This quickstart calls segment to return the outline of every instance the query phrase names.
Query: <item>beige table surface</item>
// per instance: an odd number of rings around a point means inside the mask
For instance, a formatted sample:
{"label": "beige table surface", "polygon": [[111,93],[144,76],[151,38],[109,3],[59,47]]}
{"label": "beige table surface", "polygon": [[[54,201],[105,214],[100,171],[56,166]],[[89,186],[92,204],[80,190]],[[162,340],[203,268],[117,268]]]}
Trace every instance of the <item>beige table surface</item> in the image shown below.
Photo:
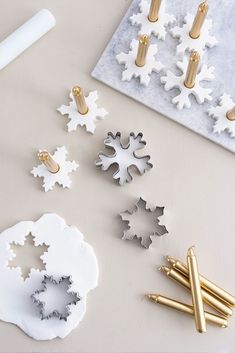
{"label": "beige table surface", "polygon": [[[89,294],[87,314],[81,324],[64,340],[57,339],[50,342],[36,342],[29,338],[19,328],[0,321],[0,352],[35,351],[64,352],[235,352],[235,319],[231,320],[228,330],[209,326],[207,334],[201,335],[195,332],[193,320],[178,313],[152,304],[143,299],[144,292],[153,291],[190,302],[190,296],[155,269],[163,260],[163,255],[168,254],[184,258],[188,247],[195,243],[201,270],[209,277],[235,293],[235,224],[234,209],[235,187],[235,156],[221,148],[92,79],[89,75],[130,3],[126,0],[20,0],[0,0],[0,38],[2,39],[41,8],[49,8],[57,19],[57,25],[53,30],[0,73],[0,114],[1,118],[0,141],[0,199],[1,205],[0,228],[3,230],[21,220],[35,220],[46,212],[55,212],[64,217],[69,224],[76,225],[84,233],[86,240],[95,248],[100,268],[99,288]],[[102,173],[93,166],[98,152],[103,148],[103,140],[107,132],[119,130],[125,134],[142,131],[147,142],[146,152],[151,154],[154,168],[142,177],[136,176],[133,182],[121,188],[113,182],[110,174]],[[140,195],[152,204],[165,205],[166,209],[165,221],[169,230],[169,236],[156,239],[151,250],[146,251],[134,242],[125,242],[120,240],[123,228],[117,214],[131,206]],[[106,120],[98,123],[95,136],[89,135],[82,129],[69,135],[66,131],[66,118],[60,117],[56,110],[59,105],[68,101],[68,90],[77,82],[87,91],[99,89],[99,104],[111,112]],[[41,148],[53,149],[62,144],[68,148],[70,157],[77,160],[80,165],[78,172],[72,175],[73,183],[71,190],[56,189],[46,194],[42,191],[40,179],[34,179],[28,172],[36,163],[36,151]]]}

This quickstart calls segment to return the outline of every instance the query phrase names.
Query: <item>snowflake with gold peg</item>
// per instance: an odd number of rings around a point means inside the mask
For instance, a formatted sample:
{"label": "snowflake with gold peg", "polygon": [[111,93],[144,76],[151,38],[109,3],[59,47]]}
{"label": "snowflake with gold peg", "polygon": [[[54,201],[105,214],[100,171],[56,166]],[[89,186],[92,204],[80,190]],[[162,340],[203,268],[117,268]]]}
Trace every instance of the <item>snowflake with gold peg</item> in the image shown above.
{"label": "snowflake with gold peg", "polygon": [[141,0],[139,4],[140,12],[136,14],[133,14],[130,18],[132,25],[136,25],[140,27],[139,34],[145,34],[150,36],[151,34],[155,35],[158,39],[165,40],[166,34],[166,27],[170,24],[174,23],[175,19],[173,15],[166,13],[165,6],[165,1],[159,0],[151,0],[151,2],[145,0]]}
{"label": "snowflake with gold peg", "polygon": [[70,120],[67,125],[68,129],[68,132],[75,131],[78,126],[85,126],[87,132],[94,134],[96,128],[96,124],[97,119],[104,119],[108,112],[103,108],[99,108],[96,102],[98,98],[98,94],[97,91],[91,91],[87,97],[85,97],[82,88],[78,86],[75,86],[70,93],[70,97],[71,101],[67,107],[67,105],[63,105],[57,109],[62,115],[67,115]]}

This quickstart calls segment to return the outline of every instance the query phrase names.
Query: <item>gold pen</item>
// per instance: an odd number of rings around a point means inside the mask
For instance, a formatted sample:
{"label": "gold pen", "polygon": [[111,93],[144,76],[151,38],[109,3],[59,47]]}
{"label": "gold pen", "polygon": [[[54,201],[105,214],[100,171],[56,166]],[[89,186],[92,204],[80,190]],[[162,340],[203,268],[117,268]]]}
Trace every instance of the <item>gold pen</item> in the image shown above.
{"label": "gold pen", "polygon": [[209,8],[208,3],[205,1],[199,5],[199,6],[191,29],[189,33],[189,34],[192,39],[196,39],[200,37],[200,33],[205,19]]}
{"label": "gold pen", "polygon": [[189,273],[189,278],[190,286],[192,297],[193,308],[194,312],[195,324],[197,331],[201,333],[205,333],[207,331],[206,324],[206,320],[205,316],[203,300],[201,290],[198,268],[197,259],[193,247],[192,247],[188,249],[187,257],[187,261]]}
{"label": "gold pen", "polygon": [[[151,294],[147,294],[146,297],[155,303],[158,303],[168,307],[179,311],[193,316],[194,314],[194,310],[192,306],[183,303],[169,298],[161,295]],[[228,321],[226,318],[216,315],[213,314],[209,312],[205,311],[205,317],[207,321],[223,328],[226,328],[228,325]]]}
{"label": "gold pen", "polygon": [[49,172],[53,173],[54,174],[60,171],[60,167],[56,161],[54,161],[54,160],[48,151],[44,150],[38,153],[38,157],[39,161],[43,163],[45,165]]}
{"label": "gold pen", "polygon": [[[235,306],[235,297],[209,280],[204,277],[204,276],[200,275],[200,278],[201,286],[206,290],[216,297],[221,300],[227,305],[232,307]],[[169,263],[170,263],[172,267],[184,275],[188,277],[188,269],[186,265],[182,262],[171,257],[172,256],[167,256],[166,258]]]}
{"label": "gold pen", "polygon": [[150,8],[148,18],[150,22],[156,22],[158,20],[159,16],[159,12],[161,4],[161,1],[163,0],[152,0],[150,6]]}
{"label": "gold pen", "polygon": [[146,63],[148,51],[150,44],[150,37],[147,35],[141,35],[139,38],[139,42],[137,54],[136,60],[135,62],[138,67],[143,67]]}
{"label": "gold pen", "polygon": [[87,105],[83,91],[83,89],[82,88],[78,86],[74,86],[72,90],[72,92],[75,102],[76,103],[78,112],[83,115],[87,114],[89,109]]}

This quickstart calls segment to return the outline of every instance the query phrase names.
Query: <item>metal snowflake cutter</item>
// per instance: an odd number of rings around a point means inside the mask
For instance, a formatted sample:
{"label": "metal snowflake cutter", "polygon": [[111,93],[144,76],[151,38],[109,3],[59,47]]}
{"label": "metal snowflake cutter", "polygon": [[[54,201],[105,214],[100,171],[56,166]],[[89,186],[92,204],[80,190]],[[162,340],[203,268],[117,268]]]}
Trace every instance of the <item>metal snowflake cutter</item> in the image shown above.
{"label": "metal snowflake cutter", "polygon": [[146,172],[144,171],[150,170],[153,166],[150,162],[149,164],[150,157],[149,155],[145,156],[137,156],[136,151],[141,149],[145,147],[146,142],[142,140],[143,134],[139,132],[136,136],[134,133],[130,133],[128,142],[125,146],[121,141],[121,133],[117,132],[115,136],[112,132],[109,132],[106,139],[104,141],[105,146],[110,149],[114,150],[114,153],[110,155],[106,155],[101,152],[98,156],[98,160],[95,162],[96,166],[101,168],[101,170],[106,171],[113,165],[118,165],[117,169],[113,175],[114,179],[119,181],[120,186],[126,183],[131,181],[132,177],[130,173],[130,168],[135,167],[142,176]]}
{"label": "metal snowflake cutter", "polygon": [[162,2],[159,14],[159,17],[157,21],[153,22],[149,21],[148,17],[150,4],[149,2],[145,0],[141,0],[139,4],[140,11],[141,12],[137,14],[133,14],[130,18],[132,25],[136,25],[140,26],[140,29],[139,34],[145,34],[150,36],[151,34],[155,35],[158,39],[165,40],[166,33],[167,33],[165,27],[175,22],[175,17],[172,15],[167,14],[165,10],[165,2]]}
{"label": "metal snowflake cutter", "polygon": [[[135,237],[141,240],[141,245],[147,249],[149,248],[152,243],[152,237],[157,236],[162,236],[168,232],[165,226],[159,224],[159,217],[164,214],[164,207],[159,207],[151,208],[147,206],[147,202],[140,197],[133,209],[130,211],[128,210],[124,212],[120,213],[122,221],[126,222],[127,227],[124,231],[122,239],[125,240],[133,240]],[[138,230],[134,228],[135,218],[139,218],[143,212],[145,217],[147,216],[148,222],[148,229]]]}
{"label": "metal snowflake cutter", "polygon": [[[52,318],[55,317],[61,320],[67,321],[67,319],[71,313],[70,308],[71,305],[76,305],[81,299],[78,293],[77,293],[70,291],[70,288],[73,283],[71,276],[64,276],[57,280],[54,279],[53,276],[45,275],[43,280],[42,283],[42,289],[36,291],[31,295],[32,301],[36,304],[40,311],[41,320],[47,320]],[[52,309],[49,313],[46,313],[46,309],[47,303],[44,301],[40,299],[41,294],[43,294],[47,292],[48,287],[49,283],[51,285],[58,286],[58,289],[61,284],[65,284],[66,291],[64,295],[69,296],[69,300],[64,309],[62,313],[56,308]]]}

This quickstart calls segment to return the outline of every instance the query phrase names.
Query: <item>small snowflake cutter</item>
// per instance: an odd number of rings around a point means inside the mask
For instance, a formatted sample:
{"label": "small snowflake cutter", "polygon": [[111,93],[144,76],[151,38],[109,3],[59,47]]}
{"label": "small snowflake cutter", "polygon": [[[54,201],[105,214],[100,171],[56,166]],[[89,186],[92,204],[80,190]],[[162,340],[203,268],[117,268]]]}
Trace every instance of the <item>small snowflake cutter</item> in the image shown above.
{"label": "small snowflake cutter", "polygon": [[159,17],[157,21],[153,22],[151,22],[148,18],[149,14],[150,4],[149,2],[145,0],[141,0],[139,4],[140,12],[140,13],[132,15],[130,18],[132,25],[137,25],[141,27],[139,33],[140,34],[155,35],[158,39],[165,40],[166,32],[167,34],[166,29],[165,27],[175,22],[175,17],[172,15],[167,14],[165,11],[165,5],[164,1],[161,5],[159,13]]}
{"label": "small snowflake cutter", "polygon": [[[71,313],[70,308],[71,305],[77,305],[77,304],[81,299],[78,293],[73,292],[69,291],[73,283],[71,276],[64,276],[57,280],[54,279],[53,276],[45,275],[43,280],[42,283],[42,289],[35,291],[31,296],[32,301],[37,305],[40,311],[41,320],[48,320],[54,317],[60,319],[58,320],[62,320],[67,321],[67,320]],[[68,285],[66,293],[72,296],[73,300],[66,305],[64,313],[61,313],[57,310],[56,309],[46,315],[45,312],[46,303],[37,298],[41,293],[45,293],[47,290],[47,285],[50,283],[55,285],[59,285],[63,282],[64,282],[68,281]]]}
{"label": "small snowflake cutter", "polygon": [[206,47],[212,48],[217,45],[218,41],[215,37],[210,35],[210,30],[212,26],[212,19],[206,19],[201,30],[200,36],[195,39],[190,36],[189,33],[194,20],[194,18],[191,14],[187,14],[187,15],[184,19],[184,25],[181,27],[177,26],[171,29],[170,32],[174,38],[178,38],[180,43],[177,47],[177,54],[183,54],[187,51],[191,51],[193,50],[198,52],[202,54]]}
{"label": "small snowflake cutter", "polygon": [[[109,113],[103,108],[99,108],[96,102],[98,98],[98,94],[97,91],[91,91],[87,97],[83,97],[83,102],[88,107],[87,111],[83,114],[79,112],[78,107],[73,94],[71,90],[70,95],[71,101],[68,106],[64,105],[60,106],[57,110],[63,115],[68,115],[70,120],[67,125],[68,129],[68,132],[75,131],[79,125],[81,126],[85,126],[87,132],[94,134],[96,127],[95,123],[97,119],[103,119]],[[74,86],[74,91],[79,89],[82,95],[84,94],[79,86]]]}
{"label": "small snowflake cutter", "polygon": [[64,188],[70,188],[72,183],[69,177],[69,173],[75,171],[79,165],[74,161],[67,161],[66,158],[68,152],[64,146],[57,148],[55,153],[51,156],[47,151],[43,151],[49,154],[50,160],[48,161],[53,163],[59,166],[57,172],[53,172],[49,171],[47,166],[43,163],[32,169],[31,173],[35,177],[41,177],[44,179],[43,186],[45,192],[52,190],[56,182]]}
{"label": "small snowflake cutter", "polygon": [[[152,243],[152,237],[155,236],[161,236],[168,233],[168,232],[165,226],[159,224],[159,217],[163,215],[164,213],[164,207],[156,207],[152,209],[147,206],[147,202],[141,198],[139,198],[139,199],[132,210],[130,211],[128,210],[119,214],[121,218],[125,223],[126,221],[127,227],[124,231],[122,239],[125,240],[133,240],[136,236],[136,238],[141,239],[141,245],[147,249],[149,248]],[[149,234],[146,235],[133,232],[132,231],[130,223],[132,218],[134,214],[138,214],[141,210],[147,212],[151,217],[151,221],[153,222],[154,221],[153,225],[156,229],[151,229],[149,230]]]}
{"label": "small snowflake cutter", "polygon": [[189,108],[191,107],[191,102],[189,98],[190,94],[194,95],[198,104],[202,104],[206,101],[211,101],[212,99],[211,94],[213,89],[206,88],[201,86],[200,83],[203,81],[210,81],[214,79],[214,66],[209,67],[204,64],[199,72],[196,76],[195,85],[191,88],[186,87],[184,83],[185,81],[187,70],[188,65],[188,61],[185,56],[182,61],[177,62],[176,66],[182,71],[182,75],[178,76],[168,70],[166,76],[162,76],[160,80],[164,85],[164,90],[168,91],[174,88],[178,88],[180,90],[180,94],[176,96],[172,99],[172,103],[177,105],[177,108],[180,110],[184,108],[184,107]]}
{"label": "small snowflake cutter", "polygon": [[134,77],[139,77],[141,84],[147,87],[150,81],[152,71],[159,73],[164,67],[163,64],[155,59],[155,55],[156,55],[158,51],[158,47],[156,44],[150,45],[148,51],[145,66],[136,66],[136,59],[138,51],[139,42],[137,40],[133,39],[130,45],[130,50],[127,54],[125,53],[121,53],[116,56],[116,58],[119,64],[125,64],[125,69],[122,73],[122,81],[130,81]]}
{"label": "small snowflake cutter", "polygon": [[95,162],[96,166],[101,168],[101,170],[106,171],[113,165],[117,165],[118,168],[113,175],[113,179],[118,180],[120,185],[124,185],[124,184],[129,182],[133,179],[130,173],[130,168],[135,167],[142,176],[146,172],[144,171],[150,170],[153,166],[150,162],[149,164],[150,157],[149,155],[140,157],[136,155],[136,151],[145,147],[146,142],[142,140],[143,134],[139,132],[136,136],[134,133],[130,133],[128,142],[125,146],[121,141],[121,133],[117,132],[115,136],[112,132],[109,132],[106,139],[104,141],[105,146],[115,151],[112,155],[106,155],[101,152],[98,156],[99,159]]}
{"label": "small snowflake cutter", "polygon": [[213,107],[209,108],[208,113],[210,117],[214,118],[215,122],[213,126],[213,132],[215,133],[219,133],[219,135],[222,131],[226,131],[232,136],[230,137],[235,137],[235,121],[230,119],[228,115],[230,111],[234,108],[235,104],[231,97],[227,94],[223,94],[219,99],[219,104],[215,107]]}

